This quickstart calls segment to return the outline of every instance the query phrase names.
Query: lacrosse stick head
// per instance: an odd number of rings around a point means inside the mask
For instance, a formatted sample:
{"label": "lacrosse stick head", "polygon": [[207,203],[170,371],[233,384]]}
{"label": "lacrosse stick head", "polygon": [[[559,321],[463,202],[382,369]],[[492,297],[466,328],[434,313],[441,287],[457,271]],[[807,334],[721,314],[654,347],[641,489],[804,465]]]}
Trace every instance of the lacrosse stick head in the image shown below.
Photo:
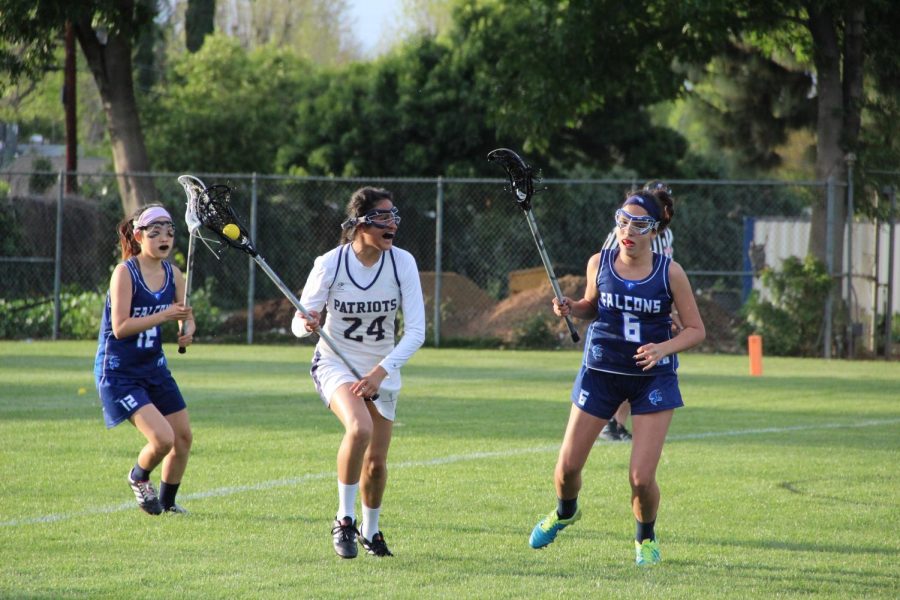
{"label": "lacrosse stick head", "polygon": [[488,153],[487,157],[489,161],[499,163],[506,171],[509,182],[509,189],[515,196],[518,206],[525,211],[530,210],[532,197],[534,193],[534,173],[532,168],[513,150],[506,148],[498,148]]}
{"label": "lacrosse stick head", "polygon": [[198,178],[191,175],[182,175],[177,178],[184,190],[187,198],[187,203],[185,215],[185,221],[191,234],[195,234],[202,224],[197,215],[197,210],[198,200],[206,188],[205,184]]}
{"label": "lacrosse stick head", "polygon": [[[247,230],[235,212],[231,204],[232,188],[226,185],[213,185],[205,188],[198,197],[196,205],[196,216],[202,226],[214,233],[222,243],[243,251],[254,257],[258,254],[251,240]],[[226,235],[226,228],[231,232],[236,227],[239,231],[238,235]]]}

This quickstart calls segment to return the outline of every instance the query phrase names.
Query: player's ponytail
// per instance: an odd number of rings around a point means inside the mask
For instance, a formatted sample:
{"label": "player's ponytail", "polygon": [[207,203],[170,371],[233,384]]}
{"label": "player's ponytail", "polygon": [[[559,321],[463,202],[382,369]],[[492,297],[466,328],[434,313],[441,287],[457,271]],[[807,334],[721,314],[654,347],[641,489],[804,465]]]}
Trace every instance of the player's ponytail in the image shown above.
{"label": "player's ponytail", "polygon": [[133,222],[146,208],[142,207],[131,216],[126,217],[117,224],[117,229],[121,251],[121,256],[122,260],[126,260],[141,253],[141,245],[135,240]]}
{"label": "player's ponytail", "polygon": [[646,183],[641,191],[655,198],[659,206],[661,217],[659,226],[657,230],[660,233],[666,229],[672,220],[675,214],[674,203],[674,199],[671,188],[662,181],[653,180]]}

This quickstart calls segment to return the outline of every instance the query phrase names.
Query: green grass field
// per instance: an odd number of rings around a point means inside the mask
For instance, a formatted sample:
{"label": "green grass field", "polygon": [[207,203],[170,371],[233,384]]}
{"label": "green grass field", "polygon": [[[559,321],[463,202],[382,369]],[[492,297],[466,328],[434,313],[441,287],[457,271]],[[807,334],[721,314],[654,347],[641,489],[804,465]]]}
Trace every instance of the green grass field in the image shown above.
{"label": "green grass field", "polygon": [[580,499],[585,517],[545,550],[535,552],[526,544],[532,526],[556,504],[551,475],[569,409],[568,392],[580,359],[579,353],[422,349],[407,366],[390,461],[390,478],[381,521],[395,558],[341,560],[331,551],[330,526],[336,507],[335,456],[341,433],[337,420],[320,404],[307,374],[310,346],[195,346],[183,357],[170,348],[170,366],[188,401],[195,435],[194,450],[178,500],[191,512],[186,516],[149,517],[137,509],[125,478],[144,440],[129,424],[105,431],[92,379],[94,344],[87,342],[0,342],[0,595],[4,598],[599,598],[614,597],[681,598],[762,597],[896,598],[900,589],[900,367],[898,363],[765,358],[763,377],[749,378],[746,357],[684,354],[680,374],[686,407],[676,413],[658,473],[663,496],[657,527],[665,561],[651,570],[634,567],[627,473],[629,444],[597,443],[589,460]]}

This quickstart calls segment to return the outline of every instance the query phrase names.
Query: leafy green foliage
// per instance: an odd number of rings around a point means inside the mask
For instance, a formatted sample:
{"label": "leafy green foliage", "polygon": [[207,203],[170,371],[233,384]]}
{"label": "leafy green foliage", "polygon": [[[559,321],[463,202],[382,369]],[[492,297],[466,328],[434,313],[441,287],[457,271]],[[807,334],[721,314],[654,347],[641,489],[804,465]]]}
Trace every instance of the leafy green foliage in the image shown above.
{"label": "leafy green foliage", "polygon": [[548,325],[546,317],[539,315],[535,315],[514,331],[513,340],[513,346],[518,349],[546,349],[558,347],[559,345],[558,341]]}
{"label": "leafy green foliage", "polygon": [[18,0],[0,0],[0,70],[8,72],[15,81],[20,77],[40,77],[47,68],[55,66],[55,52],[61,40],[60,34],[66,21],[87,23],[111,37],[125,33],[130,37],[136,36],[143,27],[151,24],[156,11],[154,3],[145,1],[124,2],[120,0],[86,0],[75,2],[68,0],[45,0],[35,3]]}
{"label": "leafy green foliage", "polygon": [[771,300],[765,299],[755,290],[742,309],[746,323],[742,325],[744,337],[752,332],[763,336],[765,353],[780,356],[816,356],[820,354],[823,308],[832,283],[824,264],[810,255],[802,260],[796,257],[788,257],[783,261],[781,272],[767,267],[761,274],[763,287],[771,294]]}
{"label": "leafy green foliage", "polygon": [[704,75],[695,83],[688,98],[705,125],[705,133],[716,147],[734,152],[736,165],[742,168],[765,172],[780,165],[782,160],[776,149],[786,142],[790,130],[814,127],[816,112],[815,99],[809,96],[814,84],[810,73],[786,68],[753,48],[729,46],[724,52],[710,62]]}
{"label": "leafy green foliage", "polygon": [[[9,300],[0,298],[0,338],[9,339],[49,339],[52,335],[54,312],[54,304],[51,298],[35,300],[27,299]],[[67,291],[60,294],[60,337],[71,339],[88,339],[96,337],[99,330],[100,317],[106,294],[94,291],[71,292]]]}
{"label": "leafy green foliage", "polygon": [[380,175],[465,176],[487,171],[484,156],[496,143],[493,133],[483,117],[487,99],[471,87],[472,65],[456,62],[447,47],[427,38],[417,38],[388,56],[374,62],[353,64],[344,69],[319,73],[305,95],[301,95],[296,106],[296,134],[279,152],[279,170],[290,174],[349,176]]}
{"label": "leafy green foliage", "polygon": [[32,160],[32,169],[35,171],[29,175],[29,191],[34,194],[41,194],[48,190],[57,180],[57,176],[52,172],[53,166],[49,158],[43,157],[38,157]]}
{"label": "leafy green foliage", "polygon": [[[0,299],[0,339],[49,339],[52,335],[54,312],[53,298],[36,299]],[[94,339],[98,335],[102,313],[106,300],[106,292],[69,290],[60,293],[60,311],[59,336],[64,339]],[[194,290],[191,295],[191,305],[194,311],[198,339],[215,335],[216,329],[223,319],[220,309],[212,304],[212,281],[207,281],[202,288]],[[177,338],[177,327],[164,325],[162,329],[165,341],[174,342]]]}
{"label": "leafy green foliage", "polygon": [[248,53],[233,39],[221,35],[209,36],[199,52],[183,54],[176,58],[163,95],[143,101],[148,146],[156,169],[180,172],[257,172],[270,173],[274,171],[277,149],[291,139],[291,129],[285,121],[287,109],[298,95],[303,96],[310,67],[292,55],[271,47],[264,47]]}

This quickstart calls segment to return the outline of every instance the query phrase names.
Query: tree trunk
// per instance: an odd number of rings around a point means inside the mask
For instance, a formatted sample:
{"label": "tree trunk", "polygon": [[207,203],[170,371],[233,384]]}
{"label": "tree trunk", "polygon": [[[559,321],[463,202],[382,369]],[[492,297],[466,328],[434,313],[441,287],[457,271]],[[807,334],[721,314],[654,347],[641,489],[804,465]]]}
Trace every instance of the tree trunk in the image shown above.
{"label": "tree trunk", "polygon": [[[115,168],[124,214],[130,215],[141,206],[156,201],[157,193],[152,178],[135,174],[145,174],[150,171],[150,164],[143,137],[133,86],[131,18],[121,19],[122,29],[112,34],[93,29],[89,17],[74,23],[76,34],[97,85],[105,112]],[[127,15],[131,15],[134,7],[132,0],[121,0],[120,8]]]}
{"label": "tree trunk", "polygon": [[188,0],[185,18],[185,38],[186,46],[189,52],[194,53],[202,47],[206,35],[213,33],[214,29],[215,9],[216,0]]}
{"label": "tree trunk", "polygon": [[[842,146],[845,103],[841,76],[841,55],[836,26],[835,16],[829,8],[821,9],[816,1],[808,4],[809,19],[807,23],[813,39],[815,64],[817,77],[817,148],[815,170],[817,180],[825,181],[832,177],[835,184],[845,183],[844,154]],[[814,203],[809,243],[809,253],[828,264],[827,247],[827,190],[823,189]],[[844,223],[846,215],[845,187],[841,185],[836,188],[833,218],[833,244],[831,256],[832,274],[842,273],[843,241]]]}

